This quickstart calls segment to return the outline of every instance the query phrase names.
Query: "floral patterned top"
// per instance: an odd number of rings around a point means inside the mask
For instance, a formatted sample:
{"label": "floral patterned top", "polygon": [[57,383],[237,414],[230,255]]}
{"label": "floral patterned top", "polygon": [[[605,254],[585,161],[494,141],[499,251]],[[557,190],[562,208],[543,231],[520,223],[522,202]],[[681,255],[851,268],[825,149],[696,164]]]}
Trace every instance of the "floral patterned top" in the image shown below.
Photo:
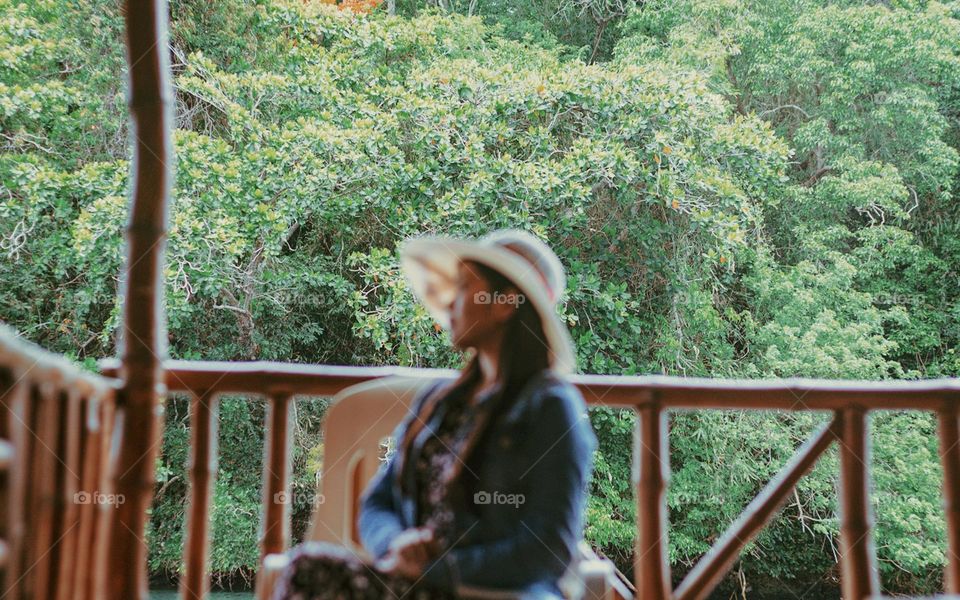
{"label": "floral patterned top", "polygon": [[438,541],[442,548],[447,548],[457,540],[450,540],[450,530],[453,520],[453,509],[446,495],[446,487],[443,480],[443,475],[453,465],[470,433],[476,425],[476,418],[481,410],[480,404],[470,404],[470,394],[458,394],[444,399],[446,406],[442,421],[438,426],[436,434],[429,437],[424,443],[416,463],[414,476],[417,501],[417,521],[419,526],[430,526],[434,531],[434,539]]}

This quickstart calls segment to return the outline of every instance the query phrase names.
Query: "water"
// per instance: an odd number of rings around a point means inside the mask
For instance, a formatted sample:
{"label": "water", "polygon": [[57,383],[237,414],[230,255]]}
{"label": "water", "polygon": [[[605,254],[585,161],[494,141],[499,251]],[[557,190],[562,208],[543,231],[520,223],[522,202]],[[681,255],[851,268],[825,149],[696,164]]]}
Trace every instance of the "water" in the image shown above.
{"label": "water", "polygon": [[[253,592],[219,592],[215,591],[208,594],[207,598],[210,600],[253,600],[254,597]],[[150,590],[149,600],[179,600],[179,593],[175,590]]]}

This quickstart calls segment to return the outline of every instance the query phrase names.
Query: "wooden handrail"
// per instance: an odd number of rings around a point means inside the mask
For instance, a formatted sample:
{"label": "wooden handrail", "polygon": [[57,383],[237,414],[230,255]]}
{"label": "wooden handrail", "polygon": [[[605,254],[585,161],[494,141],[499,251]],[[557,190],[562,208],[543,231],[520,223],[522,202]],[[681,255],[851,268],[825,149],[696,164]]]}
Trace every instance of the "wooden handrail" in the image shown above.
{"label": "wooden handrail", "polygon": [[[708,594],[733,562],[737,553],[775,513],[780,502],[832,441],[837,428],[842,426],[841,445],[842,482],[841,497],[844,587],[846,596],[863,598],[877,591],[868,496],[869,471],[866,438],[867,410],[906,409],[940,411],[947,515],[951,551],[947,568],[948,591],[953,591],[960,563],[953,549],[960,543],[955,483],[960,474],[955,439],[956,414],[960,407],[960,383],[955,379],[908,381],[869,381],[790,379],[768,380],[732,380],[659,376],[614,376],[576,375],[571,377],[590,404],[634,406],[640,414],[635,445],[638,493],[637,580],[640,599],[701,598]],[[694,570],[673,596],[669,589],[669,566],[666,560],[665,484],[668,479],[665,411],[669,409],[740,409],[837,410],[835,423],[812,440],[748,508],[727,537],[721,539],[704,560],[701,571]],[[289,364],[269,362],[230,363],[173,361],[165,362],[167,386],[172,390],[190,391],[199,387],[213,387],[220,391],[276,395],[332,395],[353,384],[388,375],[455,377],[451,370]],[[264,462],[279,470],[280,440],[288,442],[288,433],[269,430],[271,449]],[[286,536],[278,535],[262,542],[262,547],[280,548]],[[288,481],[266,480],[264,489],[286,489]],[[265,504],[265,517],[275,524],[278,508]],[[109,375],[116,365],[104,360],[100,367]]]}
{"label": "wooden handrail", "polygon": [[[808,472],[835,439],[841,446],[841,562],[845,598],[873,598],[878,589],[869,501],[869,451],[867,427],[869,410],[934,410],[940,415],[941,455],[945,476],[945,501],[950,549],[946,571],[947,591],[955,593],[960,580],[960,560],[955,549],[960,545],[960,533],[958,415],[960,411],[960,379],[877,381],[792,379],[752,380],[641,376],[576,375],[569,377],[591,405],[632,407],[639,413],[634,446],[634,479],[638,492],[636,567],[637,597],[646,600],[693,600],[706,597],[736,560],[738,553],[772,518],[801,477]],[[835,419],[811,438],[751,504],[674,592],[670,588],[669,565],[666,556],[667,525],[665,491],[669,476],[666,411],[703,409],[833,411]],[[275,502],[275,495],[289,490],[289,398],[295,395],[331,396],[352,385],[384,376],[456,377],[454,370],[290,364],[260,361],[234,363],[220,362],[167,361],[165,381],[169,390],[191,392],[201,389],[266,396],[271,401],[264,462],[264,514],[260,556],[285,550],[289,542],[287,506]],[[108,360],[99,365],[106,376],[116,372],[117,362]]]}
{"label": "wooden handrail", "polygon": [[[960,379],[948,378],[908,381],[825,380],[802,378],[768,379],[717,379],[653,375],[640,376],[572,375],[569,379],[582,390],[587,403],[629,407],[642,402],[644,397],[655,391],[660,405],[665,409],[835,410],[857,404],[871,410],[924,410],[937,411],[960,405]],[[293,395],[330,396],[351,385],[390,375],[410,375],[432,377],[455,377],[454,370],[395,367],[369,367],[299,364],[264,361],[234,362],[214,362],[170,360],[163,363],[166,387],[171,391],[209,389],[224,393],[269,394],[283,392]],[[102,374],[113,377],[117,372],[118,361],[106,358],[98,363]]]}
{"label": "wooden handrail", "polygon": [[74,390],[80,395],[86,397],[98,397],[119,388],[118,381],[84,371],[63,357],[46,350],[21,338],[16,331],[7,325],[0,323],[0,366],[14,373],[28,373],[32,381],[44,381],[61,388]]}

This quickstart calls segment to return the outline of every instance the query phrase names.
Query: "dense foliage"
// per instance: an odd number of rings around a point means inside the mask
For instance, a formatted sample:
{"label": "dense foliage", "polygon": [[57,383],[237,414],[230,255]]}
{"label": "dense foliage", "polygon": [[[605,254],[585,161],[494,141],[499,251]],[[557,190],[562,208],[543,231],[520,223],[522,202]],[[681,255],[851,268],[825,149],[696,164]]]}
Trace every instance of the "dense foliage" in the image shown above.
{"label": "dense foliage", "polygon": [[[696,1],[442,2],[438,11],[403,0],[365,15],[303,0],[173,0],[171,42],[177,109],[175,182],[165,277],[171,355],[177,358],[458,367],[459,361],[397,271],[396,242],[425,231],[475,236],[504,225],[530,229],[552,244],[568,268],[569,290],[560,308],[577,342],[582,372],[756,377],[913,378],[958,375],[960,233],[956,198],[960,190],[960,2]],[[43,345],[87,364],[115,352],[130,152],[123,85],[122,18],[115,0],[0,2],[0,317]],[[673,415],[670,556],[676,577],[686,571],[825,416],[810,414],[689,413]],[[934,423],[928,415],[891,412],[873,417],[878,552],[888,591],[935,591],[945,556]],[[727,585],[770,591],[836,585],[836,456],[829,456],[804,480],[782,514],[748,549]],[[215,495],[212,567],[219,577],[250,576],[256,560],[263,405],[227,397],[221,416],[221,458]],[[585,535],[629,572],[636,512],[630,476],[631,412],[598,407],[591,415],[600,439]],[[152,524],[150,566],[158,574],[178,572],[185,500],[186,400],[173,397],[168,413]],[[325,400],[298,403],[294,531],[302,533],[322,449],[319,428]]]}

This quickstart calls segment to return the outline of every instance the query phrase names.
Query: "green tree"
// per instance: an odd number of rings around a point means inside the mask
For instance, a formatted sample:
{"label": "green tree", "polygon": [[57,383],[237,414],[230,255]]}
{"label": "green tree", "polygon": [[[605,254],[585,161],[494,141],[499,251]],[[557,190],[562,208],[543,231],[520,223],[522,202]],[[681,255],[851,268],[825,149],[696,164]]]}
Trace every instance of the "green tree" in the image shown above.
{"label": "green tree", "polygon": [[[763,377],[910,378],[959,374],[958,217],[958,4],[928,3],[646,1],[615,17],[626,4],[559,4],[481,2],[428,10],[399,1],[395,17],[379,11],[367,17],[300,0],[201,2],[173,2],[171,48],[176,96],[175,178],[165,279],[171,355],[175,358],[457,367],[460,359],[410,292],[397,266],[396,244],[424,231],[475,236],[504,225],[529,229],[553,245],[568,269],[569,288],[559,307],[577,343],[580,370],[593,373]],[[121,20],[114,2],[0,1],[0,316],[37,342],[90,364],[115,352],[129,165]],[[677,577],[689,568],[823,417],[809,414],[680,413],[673,415],[670,558]],[[885,583],[890,591],[936,590],[944,557],[936,456],[929,416],[897,413],[874,418],[879,550]],[[735,581],[766,592],[836,585],[835,457],[830,454],[802,484],[782,515],[743,554]],[[255,565],[263,414],[261,402],[224,398],[221,420],[221,467],[214,498],[213,570],[223,584],[250,576]],[[630,479],[631,412],[599,407],[591,415],[601,443],[589,508],[586,537],[627,571],[632,563],[635,506]],[[150,566],[155,575],[179,572],[184,513],[187,401],[171,398],[150,535]],[[323,449],[319,433],[325,401],[310,399],[299,404],[294,489],[311,491]],[[310,511],[307,504],[295,507],[295,533],[301,535]],[[601,36],[593,7],[609,18]]]}

